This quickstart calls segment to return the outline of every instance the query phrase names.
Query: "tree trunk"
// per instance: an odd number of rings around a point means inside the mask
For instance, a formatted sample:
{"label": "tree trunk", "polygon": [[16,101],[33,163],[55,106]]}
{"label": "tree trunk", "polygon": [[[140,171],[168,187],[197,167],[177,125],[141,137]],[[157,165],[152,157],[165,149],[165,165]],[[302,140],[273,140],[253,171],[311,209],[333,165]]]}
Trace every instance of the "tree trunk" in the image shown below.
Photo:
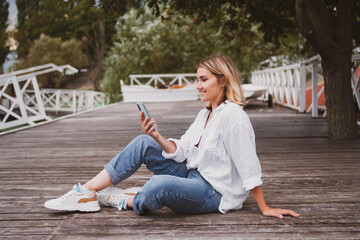
{"label": "tree trunk", "polygon": [[336,56],[332,59],[323,59],[322,64],[325,86],[325,95],[327,114],[328,131],[329,139],[334,140],[357,139],[357,127],[355,109],[350,79],[351,77],[351,62],[348,63],[351,58],[351,54],[350,57],[346,56],[341,58]]}
{"label": "tree trunk", "polygon": [[94,72],[96,73],[95,77],[95,81],[93,83],[96,90],[99,90],[99,84],[103,77],[105,69],[103,61],[104,61],[105,55],[106,42],[105,29],[105,21],[103,17],[98,17],[98,24],[99,36],[97,48],[95,50],[95,54],[96,60]]}
{"label": "tree trunk", "polygon": [[351,89],[351,61],[353,33],[353,25],[355,4],[355,0],[338,0],[336,10],[336,16],[332,17],[321,0],[296,0],[296,13],[301,32],[307,40],[321,56],[324,79],[328,129],[328,135],[330,140],[338,140],[357,139],[358,135],[353,96]]}

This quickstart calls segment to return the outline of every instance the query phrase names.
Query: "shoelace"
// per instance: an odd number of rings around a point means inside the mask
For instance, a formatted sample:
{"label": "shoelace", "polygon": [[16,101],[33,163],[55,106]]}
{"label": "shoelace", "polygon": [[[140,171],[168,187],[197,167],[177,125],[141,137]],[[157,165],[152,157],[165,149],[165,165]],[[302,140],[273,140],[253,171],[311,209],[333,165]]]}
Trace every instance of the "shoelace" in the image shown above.
{"label": "shoelace", "polygon": [[116,195],[113,195],[108,197],[107,201],[109,204],[110,205],[114,207],[118,208],[118,210],[127,209],[127,206],[126,201],[128,198],[128,197]]}
{"label": "shoelace", "polygon": [[75,190],[77,185],[74,185],[72,190],[68,191],[68,192],[61,196],[61,198],[68,198],[73,196],[78,192]]}

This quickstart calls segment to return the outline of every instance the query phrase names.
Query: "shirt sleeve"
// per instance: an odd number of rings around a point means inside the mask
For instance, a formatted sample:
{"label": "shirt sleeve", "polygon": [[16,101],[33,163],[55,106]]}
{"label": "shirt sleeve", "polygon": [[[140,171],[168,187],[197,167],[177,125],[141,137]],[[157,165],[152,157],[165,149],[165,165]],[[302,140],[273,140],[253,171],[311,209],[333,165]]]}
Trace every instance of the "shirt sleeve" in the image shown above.
{"label": "shirt sleeve", "polygon": [[164,151],[162,151],[162,156],[167,159],[172,159],[179,163],[185,161],[187,158],[189,154],[191,137],[196,124],[196,119],[191,125],[189,128],[182,137],[178,140],[173,138],[169,138],[168,140],[174,142],[176,146],[176,151],[173,153],[167,153]]}
{"label": "shirt sleeve", "polygon": [[244,189],[247,191],[252,189],[262,184],[261,175],[261,168],[259,160],[256,153],[255,139],[251,125],[246,128],[246,124],[240,122],[227,129],[223,138],[224,140],[225,148],[234,164],[239,174],[243,184]]}

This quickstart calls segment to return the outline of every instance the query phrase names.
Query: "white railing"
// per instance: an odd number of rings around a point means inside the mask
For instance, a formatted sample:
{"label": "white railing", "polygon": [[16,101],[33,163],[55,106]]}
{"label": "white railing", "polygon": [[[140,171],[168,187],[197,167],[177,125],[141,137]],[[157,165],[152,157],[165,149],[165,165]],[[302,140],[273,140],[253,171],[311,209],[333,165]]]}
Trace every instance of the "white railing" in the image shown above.
{"label": "white railing", "polygon": [[70,75],[78,72],[78,70],[70,65],[66,65],[58,66],[52,63],[42,65],[33,67],[12,72],[6,74],[0,75],[0,86],[3,80],[4,82],[7,78],[15,76],[18,78],[18,81],[24,80],[32,76],[35,76],[51,72],[57,71],[64,74]]}
{"label": "white railing", "polygon": [[68,73],[74,73],[78,70],[69,65],[57,66],[54,64],[48,64],[6,74],[0,76],[0,130],[18,127],[24,125],[34,126],[40,121],[49,121],[52,119],[47,115],[46,111],[64,111],[73,113],[103,106],[106,104],[106,99],[103,93],[92,91],[46,89],[40,90],[37,82],[36,75],[42,74],[54,71],[58,71]]}
{"label": "white railing", "polygon": [[[31,77],[26,80],[19,82],[16,76],[12,76],[0,82],[0,101],[1,99],[0,110],[1,117],[0,124],[0,129],[5,129],[27,124],[34,126],[36,121],[45,120],[51,120],[46,114],[42,100],[37,82],[36,77]],[[34,96],[33,96],[31,104],[25,104],[24,99],[25,99],[27,89],[30,89],[34,91]]]}
{"label": "white railing", "polygon": [[301,91],[305,88],[305,81],[301,78],[301,74],[305,74],[301,70],[301,64],[294,64],[284,67],[275,68],[252,72],[251,77],[251,84],[267,87],[268,91],[267,95],[268,94],[272,96],[275,103],[289,107],[300,111],[304,111],[305,103],[300,95],[305,95],[305,91]]}
{"label": "white railing", "polygon": [[[45,111],[66,112],[70,112],[74,113],[95,108],[107,105],[106,104],[106,95],[103,93],[94,91],[80,90],[53,89],[52,89],[41,89],[40,92]],[[33,104],[35,96],[35,91],[28,90],[27,92],[25,104]]]}
{"label": "white railing", "polygon": [[[186,73],[182,74],[151,74],[133,75],[129,75],[130,79],[130,86],[137,85],[142,85],[149,86],[153,83],[156,87],[157,86],[159,82],[164,85],[169,85],[169,86],[173,85],[177,82],[178,85],[189,84],[190,84],[190,81],[186,78],[195,77],[196,77],[196,74],[190,73],[184,74]],[[165,80],[166,79],[170,79],[170,82],[167,84]],[[141,79],[145,79],[146,83],[143,83]]]}
{"label": "white railing", "polygon": [[[318,101],[321,95],[323,95],[324,89],[323,85],[318,91],[318,78],[323,79],[321,72],[321,57],[318,55],[300,63],[287,66],[256,71],[252,72],[251,77],[251,84],[268,87],[268,94],[272,95],[274,102],[280,105],[283,105],[297,110],[300,112],[312,112],[312,117],[318,117],[318,109],[324,111],[323,117],[326,117],[326,107],[322,105],[319,106]],[[311,105],[306,109],[306,78],[307,72],[311,74],[312,87],[311,94]],[[354,68],[352,76],[352,82],[353,92],[360,109],[359,77],[356,81],[355,74],[356,68]],[[360,55],[353,55],[353,61],[360,60]]]}
{"label": "white railing", "polygon": [[353,55],[352,60],[354,62],[354,66],[355,66],[352,71],[352,77],[351,81],[354,95],[360,110],[360,54],[355,54],[357,55]]}

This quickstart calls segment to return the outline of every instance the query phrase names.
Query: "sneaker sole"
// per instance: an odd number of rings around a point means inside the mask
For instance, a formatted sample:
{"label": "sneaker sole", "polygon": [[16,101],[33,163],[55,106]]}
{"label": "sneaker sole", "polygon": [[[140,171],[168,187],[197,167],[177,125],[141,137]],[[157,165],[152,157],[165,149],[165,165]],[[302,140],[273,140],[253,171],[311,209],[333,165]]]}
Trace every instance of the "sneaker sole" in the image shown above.
{"label": "sneaker sole", "polygon": [[72,211],[89,212],[96,212],[101,210],[100,206],[93,206],[95,207],[87,206],[83,206],[69,207],[51,206],[50,206],[45,203],[44,206],[45,207],[49,209],[60,211]]}

